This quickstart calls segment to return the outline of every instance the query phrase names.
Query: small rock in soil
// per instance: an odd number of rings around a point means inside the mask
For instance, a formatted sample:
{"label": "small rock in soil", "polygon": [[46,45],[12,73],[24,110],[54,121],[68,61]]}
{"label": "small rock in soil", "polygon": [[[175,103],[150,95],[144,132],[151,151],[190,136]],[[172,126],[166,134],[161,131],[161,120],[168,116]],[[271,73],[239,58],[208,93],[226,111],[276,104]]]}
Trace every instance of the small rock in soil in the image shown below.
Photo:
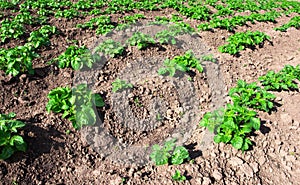
{"label": "small rock in soil", "polygon": [[222,173],[219,172],[219,170],[214,170],[213,174],[212,174],[214,178],[218,181],[222,179],[223,176]]}
{"label": "small rock in soil", "polygon": [[211,183],[211,182],[210,178],[207,177],[203,177],[203,181],[202,185],[210,185]]}
{"label": "small rock in soil", "polygon": [[288,125],[293,123],[293,120],[291,116],[287,113],[282,113],[280,116],[281,119],[284,124],[284,125]]}
{"label": "small rock in soil", "polygon": [[234,157],[230,159],[229,163],[233,166],[237,166],[243,164],[243,160],[238,157]]}
{"label": "small rock in soil", "polygon": [[253,171],[251,167],[246,163],[241,166],[241,171],[248,177],[253,177]]}

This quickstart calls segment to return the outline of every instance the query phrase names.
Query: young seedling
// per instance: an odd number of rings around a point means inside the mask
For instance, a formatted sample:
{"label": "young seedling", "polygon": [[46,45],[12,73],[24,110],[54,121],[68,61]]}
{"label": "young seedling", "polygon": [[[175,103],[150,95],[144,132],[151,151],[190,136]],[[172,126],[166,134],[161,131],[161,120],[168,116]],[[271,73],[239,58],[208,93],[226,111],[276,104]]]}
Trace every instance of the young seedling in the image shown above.
{"label": "young seedling", "polygon": [[178,181],[185,181],[186,179],[186,178],[183,174],[182,176],[179,170],[176,170],[174,175],[172,177],[173,180]]}
{"label": "young seedling", "polygon": [[186,148],[182,146],[180,146],[175,147],[175,144],[176,139],[173,139],[165,142],[163,147],[162,147],[157,144],[153,145],[152,150],[153,148],[153,151],[150,156],[150,157],[155,163],[157,165],[173,164],[178,165],[183,163],[184,161],[189,159],[189,154]]}
{"label": "young seedling", "polygon": [[247,47],[255,46],[261,44],[266,40],[270,40],[271,39],[270,36],[258,31],[254,32],[248,31],[246,32],[242,32],[236,33],[228,38],[227,41],[229,44],[221,46],[218,48],[220,52],[224,53],[228,53],[232,55],[234,55],[238,53],[239,51],[243,50]]}
{"label": "young seedling", "polygon": [[4,160],[9,158],[10,157],[17,151],[21,151],[25,152],[27,147],[27,145],[23,139],[22,136],[18,135],[18,130],[16,130],[25,126],[24,122],[19,121],[15,120],[12,119],[17,115],[14,113],[10,113],[8,114],[0,114],[0,159]]}
{"label": "young seedling", "polygon": [[155,44],[155,41],[150,35],[144,34],[140,32],[136,32],[125,42],[131,46],[137,46],[137,47],[139,50],[144,49],[150,45],[153,44]]}
{"label": "young seedling", "polygon": [[183,55],[174,57],[171,61],[170,59],[166,59],[164,62],[164,66],[166,67],[160,68],[159,67],[158,73],[159,75],[163,75],[167,73],[169,73],[169,76],[174,76],[177,69],[178,70],[185,72],[187,72],[190,68],[194,68],[198,70],[199,72],[203,72],[203,68],[200,62],[201,61],[197,59],[192,52],[193,51],[188,51]]}
{"label": "young seedling", "polygon": [[65,52],[60,55],[59,57],[53,60],[58,62],[58,67],[60,68],[64,68],[71,67],[75,70],[78,70],[86,66],[89,68],[91,68],[93,64],[94,63],[99,60],[99,55],[95,54],[91,54],[91,52],[84,46],[79,47],[77,46],[72,45],[68,47]]}
{"label": "young seedling", "polygon": [[94,111],[94,107],[103,107],[105,104],[102,98],[99,94],[94,94],[88,89],[86,84],[81,84],[71,89],[67,87],[59,87],[54,89],[50,91],[48,95],[49,101],[46,106],[46,110],[49,112],[52,111],[55,113],[62,113],[62,118],[67,118],[71,121],[74,128],[79,130],[82,126],[89,125],[93,125],[96,121],[96,115]]}
{"label": "young seedling", "polygon": [[133,85],[131,83],[127,83],[127,82],[118,78],[113,82],[112,83],[112,92],[116,93],[116,92],[121,90],[124,89],[129,88],[133,88]]}
{"label": "young seedling", "polygon": [[114,57],[121,55],[124,51],[124,47],[118,42],[113,41],[115,40],[109,39],[105,41],[99,45],[96,49],[97,52],[102,52],[106,55],[108,55],[113,58]]}

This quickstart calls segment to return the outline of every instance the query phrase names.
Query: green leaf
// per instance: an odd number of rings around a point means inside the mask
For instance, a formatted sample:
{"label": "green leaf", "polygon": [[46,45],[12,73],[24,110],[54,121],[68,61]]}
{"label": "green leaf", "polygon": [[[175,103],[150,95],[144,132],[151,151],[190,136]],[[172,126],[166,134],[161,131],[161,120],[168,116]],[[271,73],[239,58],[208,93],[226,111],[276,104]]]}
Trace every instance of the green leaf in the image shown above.
{"label": "green leaf", "polygon": [[242,137],[238,136],[234,136],[232,140],[231,141],[232,144],[234,148],[239,149],[241,149],[243,145],[244,140],[243,139]]}
{"label": "green leaf", "polygon": [[76,119],[76,127],[75,129],[81,128],[82,126],[89,125],[93,125],[96,121],[96,116],[94,111],[92,107],[85,106],[83,105],[80,110],[77,111],[75,115]]}
{"label": "green leaf", "polygon": [[178,181],[182,181],[186,180],[186,178],[183,174],[182,176],[179,170],[176,170],[174,175],[172,177],[173,180]]}
{"label": "green leaf", "polygon": [[98,107],[102,107],[106,105],[105,104],[102,98],[99,94],[94,94],[95,105]]}
{"label": "green leaf", "polygon": [[255,130],[259,130],[260,128],[260,119],[258,118],[251,117],[250,120],[250,122]]}
{"label": "green leaf", "polygon": [[218,143],[222,142],[222,136],[218,134],[219,135],[215,135],[214,138],[214,142]]}
{"label": "green leaf", "polygon": [[171,158],[171,163],[174,164],[178,165],[183,163],[184,160],[189,158],[189,154],[186,148],[182,146],[177,146],[179,147],[176,147]]}
{"label": "green leaf", "polygon": [[159,145],[155,144],[154,146],[153,144],[152,150],[153,148],[153,152],[150,155],[150,159],[151,157],[152,161],[154,161],[156,165],[163,165],[168,164],[168,160],[171,155],[163,149],[161,149],[161,147]]}
{"label": "green leaf", "polygon": [[4,160],[9,158],[14,152],[14,150],[11,146],[7,145],[3,147],[0,154],[0,159],[3,159]]}

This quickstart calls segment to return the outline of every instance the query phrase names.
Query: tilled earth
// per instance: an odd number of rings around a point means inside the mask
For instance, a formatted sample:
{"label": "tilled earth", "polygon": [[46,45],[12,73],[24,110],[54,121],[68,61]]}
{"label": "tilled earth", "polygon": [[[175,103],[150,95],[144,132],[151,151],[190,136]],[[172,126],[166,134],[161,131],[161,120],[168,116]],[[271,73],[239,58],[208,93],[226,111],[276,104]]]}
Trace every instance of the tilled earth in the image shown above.
{"label": "tilled earth", "polygon": [[[24,121],[26,125],[21,133],[28,144],[28,149],[26,153],[17,153],[11,158],[5,161],[0,161],[0,174],[1,184],[146,184],[278,184],[299,184],[300,180],[300,145],[299,109],[300,96],[299,92],[276,92],[277,109],[270,114],[258,112],[263,124],[259,132],[250,139],[256,142],[252,149],[243,153],[228,145],[221,144],[217,145],[210,140],[212,136],[203,128],[197,128],[185,144],[191,155],[192,161],[181,165],[156,166],[151,163],[140,166],[119,163],[114,160],[105,157],[85,140],[81,132],[73,129],[70,122],[53,113],[46,113],[47,94],[51,89],[61,86],[72,86],[74,73],[71,69],[59,69],[54,64],[48,65],[46,62],[62,53],[71,42],[67,40],[78,40],[81,45],[93,46],[97,38],[93,31],[83,31],[79,29],[74,29],[75,25],[83,20],[52,19],[50,22],[61,30],[64,35],[53,36],[51,40],[52,46],[41,51],[42,59],[34,61],[35,75],[23,74],[15,78],[7,76],[2,72],[0,78],[0,94],[2,98],[0,102],[0,113],[16,112],[18,119]],[[225,43],[225,39],[232,33],[222,30],[198,33],[207,50],[218,60],[215,68],[211,68],[207,65],[205,74],[194,71],[192,75],[196,94],[195,98],[198,102],[200,109],[198,118],[190,123],[191,128],[199,122],[200,118],[204,113],[213,109],[213,105],[219,106],[231,101],[226,95],[229,88],[234,87],[238,78],[251,82],[257,81],[258,77],[270,70],[278,71],[283,68],[285,64],[295,65],[300,63],[300,31],[292,28],[285,32],[274,31],[273,29],[288,21],[289,17],[280,17],[277,23],[258,23],[238,28],[237,31],[256,30],[262,31],[271,36],[272,42],[265,42],[264,47],[253,50],[247,49],[241,52],[239,57],[219,53],[216,48]],[[168,129],[177,125],[181,115],[181,105],[173,85],[166,81],[154,78],[144,79],[146,83],[141,83],[128,95],[129,107],[136,117],[143,119],[151,112],[148,106],[155,97],[161,97],[166,103],[166,114],[163,122],[158,124],[160,131],[147,130],[147,132],[139,132],[119,127],[120,117],[114,115],[111,99],[113,95],[111,91],[111,84],[119,74],[134,60],[138,58],[166,56],[171,58],[183,53],[183,49],[165,46],[163,50],[155,45],[141,52],[132,46],[121,57],[109,61],[105,66],[96,80],[95,91],[103,96],[107,106],[98,111],[103,114],[104,124],[116,138],[122,138],[130,144],[138,143],[151,144],[168,137]],[[174,182],[171,177],[177,168],[188,177],[184,182]],[[161,12],[144,13],[149,20],[158,15],[169,15],[172,11],[167,9]],[[189,20],[194,28],[198,23]],[[215,78],[221,78],[224,84],[215,80]],[[218,74],[209,73],[215,70],[220,70]],[[11,41],[5,48],[14,46]],[[16,45],[22,44],[17,40]],[[65,132],[70,129],[70,133]]]}

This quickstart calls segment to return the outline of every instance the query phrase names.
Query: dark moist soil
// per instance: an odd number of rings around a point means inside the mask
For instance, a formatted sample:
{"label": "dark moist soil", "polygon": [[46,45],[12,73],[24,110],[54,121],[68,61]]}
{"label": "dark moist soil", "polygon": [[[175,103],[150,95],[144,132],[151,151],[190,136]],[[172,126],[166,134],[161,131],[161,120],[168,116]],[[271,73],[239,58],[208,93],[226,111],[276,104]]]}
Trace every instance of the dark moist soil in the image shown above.
{"label": "dark moist soil", "polygon": [[[6,76],[1,70],[0,75],[0,113],[16,112],[18,119],[24,121],[26,125],[21,133],[28,145],[28,149],[25,153],[17,152],[9,159],[5,161],[0,161],[0,184],[142,184],[275,184],[296,184],[300,181],[299,122],[299,106],[300,96],[299,92],[276,92],[277,100],[282,105],[270,115],[259,112],[260,117],[264,123],[259,133],[251,139],[256,142],[252,150],[243,153],[234,149],[229,145],[211,143],[211,136],[202,128],[197,128],[191,138],[185,143],[191,155],[192,161],[178,166],[173,165],[155,166],[151,163],[143,166],[138,166],[119,163],[104,156],[86,141],[81,132],[73,129],[71,124],[67,119],[62,119],[60,114],[47,113],[45,107],[48,100],[47,95],[53,88],[67,86],[71,87],[77,74],[70,69],[59,69],[53,64],[48,65],[48,61],[56,57],[72,44],[72,40],[78,40],[80,45],[93,46],[98,38],[92,30],[75,29],[76,24],[85,22],[89,18],[72,20],[51,18],[49,23],[59,28],[61,34],[53,36],[49,47],[40,49],[39,53],[42,57],[34,61],[35,75],[22,74],[16,77]],[[136,118],[141,119],[149,118],[152,101],[156,98],[161,98],[166,104],[165,108],[166,114],[160,115],[159,122],[150,129],[142,131],[120,127],[121,118],[115,115],[113,107],[114,94],[111,93],[111,84],[127,66],[138,58],[157,57],[165,56],[171,58],[184,52],[183,49],[166,46],[162,49],[156,46],[152,46],[145,50],[140,51],[133,47],[128,48],[124,54],[115,59],[110,59],[103,67],[99,74],[91,77],[96,78],[93,90],[101,95],[105,100],[106,106],[98,110],[104,124],[111,134],[128,145],[135,144],[151,145],[159,142],[168,137],[169,129],[176,128],[180,121],[182,114],[180,107],[184,104],[178,98],[178,90],[170,82],[157,78],[142,78],[132,90],[125,90],[128,94],[127,99],[131,111]],[[258,30],[266,33],[271,36],[273,42],[266,42],[264,46],[253,50],[247,49],[241,52],[239,57],[218,53],[217,47],[226,43],[225,39],[233,33],[218,29],[213,32],[204,32],[198,33],[203,43],[218,61],[220,72],[220,76],[224,82],[225,93],[236,84],[237,79],[243,79],[249,82],[257,81],[258,77],[270,70],[278,71],[286,64],[296,65],[300,63],[300,53],[299,30],[292,28],[283,33],[272,30],[288,21],[290,17],[280,17],[277,23],[258,23],[238,28],[237,31]],[[211,103],[216,93],[209,86],[209,74],[193,71],[191,75],[196,91],[195,98],[198,102],[200,116],[212,109]],[[151,21],[156,16],[167,16],[177,12],[168,9],[158,12],[134,12],[143,14]],[[186,175],[188,180],[180,183],[173,181],[171,177],[177,169]],[[23,40],[12,40],[0,47],[7,48],[22,44]],[[220,100],[216,100],[215,104],[229,102],[229,98],[225,96]],[[199,23],[196,21],[186,20],[194,27]],[[191,127],[200,120],[192,120]],[[29,26],[29,31],[37,29]],[[116,19],[121,15],[112,15]],[[204,142],[209,143],[203,147]]]}

